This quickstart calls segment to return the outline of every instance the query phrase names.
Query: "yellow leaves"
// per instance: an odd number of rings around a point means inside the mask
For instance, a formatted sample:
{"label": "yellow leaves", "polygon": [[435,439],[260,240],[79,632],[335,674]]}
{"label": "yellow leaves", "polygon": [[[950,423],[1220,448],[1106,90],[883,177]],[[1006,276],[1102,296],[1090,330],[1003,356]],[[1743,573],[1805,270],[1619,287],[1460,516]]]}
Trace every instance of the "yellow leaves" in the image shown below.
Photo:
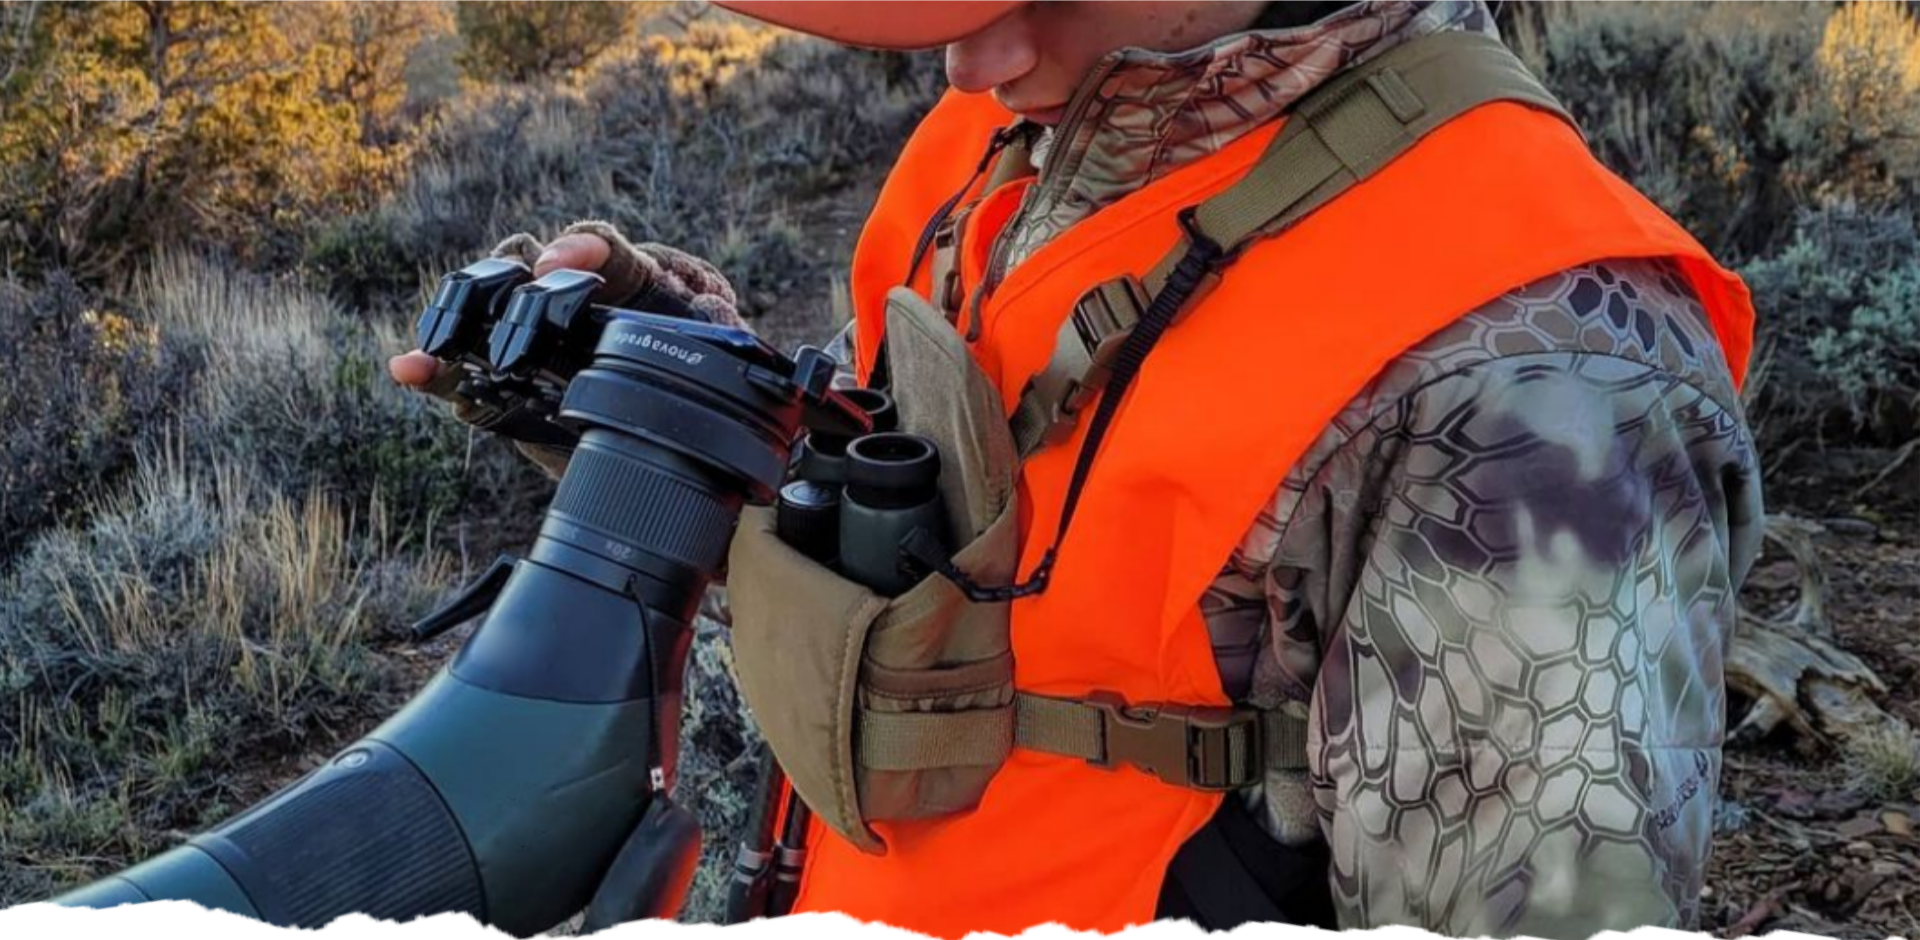
{"label": "yellow leaves", "polygon": [[1889,2],[1853,2],[1842,7],[1828,20],[1818,52],[1818,64],[1835,80],[1865,92],[1877,85],[1881,91],[1920,91],[1920,27],[1902,4]]}
{"label": "yellow leaves", "polygon": [[314,2],[275,5],[278,27],[301,48],[327,55],[330,61],[311,63],[311,71],[318,76],[318,91],[330,101],[348,103],[355,113],[364,144],[393,133],[409,94],[408,66],[422,45],[451,35],[454,17],[448,4],[433,2],[379,2],[375,0],[321,0]]}
{"label": "yellow leaves", "polygon": [[48,6],[40,36],[27,71],[9,77],[6,104],[0,111],[0,230],[26,225],[38,255],[56,257],[85,276],[105,273],[125,254],[187,239],[221,242],[244,258],[315,217],[362,208],[381,194],[408,152],[407,139],[390,128],[404,98],[406,57],[432,27],[446,31],[449,17],[440,4],[333,3],[315,7],[247,2],[142,2]]}
{"label": "yellow leaves", "polygon": [[1890,134],[1911,133],[1911,122],[1920,116],[1920,26],[1901,4],[1885,2],[1852,2],[1836,11],[1827,22],[1815,58],[1824,79],[1829,103],[1844,115],[1857,138],[1877,139]]}
{"label": "yellow leaves", "polygon": [[781,30],[735,23],[718,24],[697,24],[676,40],[660,35],[649,36],[641,43],[641,51],[668,68],[673,93],[683,96],[709,95],[761,61],[767,50],[782,36]]}
{"label": "yellow leaves", "polygon": [[[1853,164],[1854,175],[1870,178],[1876,174],[1906,177],[1920,172],[1920,148],[1913,139],[1914,129],[1920,126],[1920,24],[1897,2],[1854,2],[1837,9],[1827,21],[1814,57],[1819,77],[1818,93],[1837,118],[1832,134],[1838,151]],[[1897,198],[1888,182],[1868,187],[1869,194],[1884,198]],[[1816,194],[1832,189],[1828,180],[1811,183]],[[1868,165],[1868,155],[1877,154],[1877,165]]]}
{"label": "yellow leaves", "polygon": [[117,312],[89,308],[81,313],[81,320],[93,328],[96,342],[103,348],[116,354],[123,354],[137,349],[143,352],[150,352],[159,345],[159,330],[152,324],[139,322]]}

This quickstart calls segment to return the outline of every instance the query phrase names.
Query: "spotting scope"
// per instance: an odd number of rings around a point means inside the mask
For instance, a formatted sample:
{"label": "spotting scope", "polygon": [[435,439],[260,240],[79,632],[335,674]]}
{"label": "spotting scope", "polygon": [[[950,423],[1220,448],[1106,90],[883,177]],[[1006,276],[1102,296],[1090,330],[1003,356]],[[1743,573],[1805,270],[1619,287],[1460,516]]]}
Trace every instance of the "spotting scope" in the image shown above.
{"label": "spotting scope", "polygon": [[479,616],[484,618],[450,663],[401,712],[306,776],[238,816],[164,854],[53,900],[87,908],[178,898],[287,926],[314,928],[353,911],[392,920],[459,911],[518,936],[542,932],[585,909],[587,929],[677,913],[698,857],[700,833],[692,814],[670,801],[685,662],[697,605],[723,563],[742,504],[771,502],[785,478],[793,445],[805,428],[854,437],[871,427],[864,411],[828,386],[837,363],[811,347],[789,358],[746,331],[703,322],[672,298],[648,297],[620,309],[590,302],[603,280],[587,272],[557,271],[537,280],[517,262],[491,259],[446,276],[419,322],[419,346],[465,375],[460,392],[485,406],[493,431],[573,452],[530,552],[505,558],[413,629],[425,639]]}

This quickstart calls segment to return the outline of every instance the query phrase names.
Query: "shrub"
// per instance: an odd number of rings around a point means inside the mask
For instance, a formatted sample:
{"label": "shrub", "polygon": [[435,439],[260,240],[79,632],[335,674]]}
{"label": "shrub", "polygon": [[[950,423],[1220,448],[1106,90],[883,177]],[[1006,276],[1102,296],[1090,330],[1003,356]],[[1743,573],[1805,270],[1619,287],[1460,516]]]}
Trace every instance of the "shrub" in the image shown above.
{"label": "shrub", "polygon": [[393,526],[379,500],[361,505],[357,520],[319,492],[288,498],[243,463],[194,464],[177,452],[143,459],[127,490],[99,505],[86,525],[43,533],[0,583],[0,759],[0,904],[16,902],[101,874],[165,847],[159,833],[193,831],[228,814],[256,783],[243,774],[265,754],[299,754],[327,747],[396,706],[410,676],[383,648],[391,642],[388,625],[403,622],[449,584],[451,562]]}
{"label": "shrub", "polygon": [[1820,3],[1547,3],[1521,5],[1510,39],[1587,130],[1597,154],[1681,220],[1712,250],[1736,262],[1777,249],[1796,207],[1849,200],[1865,210],[1911,211],[1920,178],[1912,129],[1920,119],[1920,46],[1911,16],[1895,4],[1857,3],[1839,9]]}
{"label": "shrub", "polygon": [[196,364],[189,350],[125,314],[93,306],[72,280],[56,274],[43,288],[33,291],[12,282],[0,282],[0,405],[0,438],[5,440],[6,459],[0,461],[0,565],[39,529],[67,517],[85,498],[116,479],[131,464],[135,442],[174,414],[174,405],[185,392]]}
{"label": "shrub", "polygon": [[850,237],[895,150],[941,88],[936,60],[853,50],[739,25],[694,23],[681,38],[649,37],[604,54],[592,67],[549,89],[506,86],[476,90],[448,113],[422,146],[423,155],[395,195],[373,211],[340,223],[314,240],[308,258],[336,293],[381,307],[413,293],[419,271],[443,271],[477,255],[516,230],[546,235],[581,217],[608,218],[639,241],[663,241],[711,258],[737,282],[746,312],[777,342],[822,338],[830,271],[844,262]]}
{"label": "shrub", "polygon": [[1767,382],[1753,393],[1752,420],[1763,429],[1763,448],[1769,449],[1796,435],[1813,435],[1826,440],[1865,436],[1870,443],[1897,444],[1915,434],[1916,396],[1920,396],[1920,240],[1911,217],[1903,213],[1868,212],[1846,203],[1801,213],[1791,230],[1792,241],[1777,253],[1755,261],[1740,270],[1763,311]]}
{"label": "shrub", "polygon": [[403,155],[400,150],[362,144],[362,117],[340,89],[350,84],[348,73],[364,65],[354,50],[289,36],[285,16],[269,4],[187,2],[142,4],[38,4],[8,17],[10,46],[0,105],[0,233],[0,263],[30,271],[62,266],[91,283],[118,283],[155,248],[192,239],[269,267],[300,248],[299,231],[312,221],[362,204]]}
{"label": "shrub", "polygon": [[625,37],[649,4],[629,2],[581,2],[577,0],[471,0],[456,5],[456,22],[465,47],[457,59],[465,73],[475,80],[524,82],[553,76],[578,67]]}
{"label": "shrub", "polygon": [[380,494],[399,523],[410,528],[458,511],[472,498],[543,486],[536,472],[514,470],[500,441],[485,441],[487,456],[475,463],[467,430],[449,418],[438,401],[397,387],[386,375],[385,358],[411,345],[411,338],[389,319],[347,317],[332,302],[296,285],[230,271],[198,258],[162,255],[137,285],[136,301],[154,327],[203,362],[200,379],[181,416],[180,431],[186,453],[199,462],[243,462],[257,467],[289,494],[316,488],[356,506]]}

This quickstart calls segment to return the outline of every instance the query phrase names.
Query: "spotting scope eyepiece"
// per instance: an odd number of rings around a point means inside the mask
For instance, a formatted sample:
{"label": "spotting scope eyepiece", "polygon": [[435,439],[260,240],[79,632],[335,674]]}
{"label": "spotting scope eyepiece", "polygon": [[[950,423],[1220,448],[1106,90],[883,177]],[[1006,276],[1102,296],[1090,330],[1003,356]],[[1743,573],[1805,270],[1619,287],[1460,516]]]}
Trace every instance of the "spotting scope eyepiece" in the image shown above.
{"label": "spotting scope eyepiece", "polygon": [[685,659],[699,601],[722,563],[743,503],[773,501],[803,428],[852,438],[871,429],[864,410],[829,385],[835,362],[814,348],[787,357],[744,330],[589,303],[598,276],[566,270],[536,280],[518,263],[489,259],[447,276],[419,320],[420,347],[467,374],[461,391],[512,409],[523,419],[498,429],[525,439],[572,444],[573,456],[527,557],[502,561],[419,628],[426,635],[484,611],[480,625],[445,669],[398,714],[315,771],[232,820],[150,861],[54,900],[60,904],[94,907],[181,898],[287,926],[318,927],[347,912],[398,920],[458,910],[518,936],[542,932],[585,909],[589,928],[676,913],[699,853],[699,828],[671,799]]}

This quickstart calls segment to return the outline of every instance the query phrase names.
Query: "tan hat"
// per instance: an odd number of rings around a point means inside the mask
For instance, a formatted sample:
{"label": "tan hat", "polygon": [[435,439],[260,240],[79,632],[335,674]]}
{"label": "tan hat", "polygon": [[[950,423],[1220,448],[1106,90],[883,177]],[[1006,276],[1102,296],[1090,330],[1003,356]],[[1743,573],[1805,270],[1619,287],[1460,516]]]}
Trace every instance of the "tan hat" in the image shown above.
{"label": "tan hat", "polygon": [[934,48],[955,41],[989,25],[1025,4],[1025,0],[812,0],[715,0],[717,5],[767,22],[850,45],[874,48],[908,50]]}

